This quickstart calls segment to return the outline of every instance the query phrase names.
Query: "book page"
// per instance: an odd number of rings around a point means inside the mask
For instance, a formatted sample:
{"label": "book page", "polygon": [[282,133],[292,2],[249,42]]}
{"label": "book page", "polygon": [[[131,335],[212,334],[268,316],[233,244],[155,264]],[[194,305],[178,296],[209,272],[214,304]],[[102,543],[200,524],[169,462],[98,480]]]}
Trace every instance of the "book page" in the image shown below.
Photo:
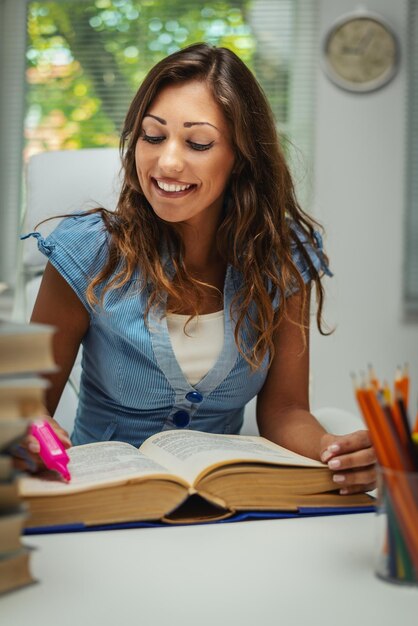
{"label": "book page", "polygon": [[145,454],[193,484],[205,469],[235,462],[260,462],[277,465],[291,465],[313,467],[323,467],[324,465],[318,461],[296,454],[261,437],[233,435],[221,435],[192,431],[166,431],[162,433],[154,435],[145,441],[139,449]]}
{"label": "book page", "polygon": [[67,451],[71,461],[68,466],[71,476],[71,480],[68,484],[55,473],[46,471],[42,476],[26,476],[20,480],[20,494],[24,497],[39,495],[62,495],[125,483],[131,479],[142,477],[161,477],[173,479],[171,472],[140,452],[130,444],[119,442],[101,442],[72,447]]}

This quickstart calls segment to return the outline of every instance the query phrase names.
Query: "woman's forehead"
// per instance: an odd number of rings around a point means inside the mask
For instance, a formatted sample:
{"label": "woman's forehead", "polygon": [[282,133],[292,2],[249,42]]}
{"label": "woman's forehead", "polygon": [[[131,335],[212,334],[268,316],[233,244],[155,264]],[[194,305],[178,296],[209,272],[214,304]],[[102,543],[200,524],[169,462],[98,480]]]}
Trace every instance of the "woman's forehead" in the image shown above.
{"label": "woman's forehead", "polygon": [[214,98],[210,85],[205,81],[192,80],[187,82],[169,84],[163,87],[157,94],[146,111],[145,115],[151,115],[160,119],[167,123],[173,120],[177,121],[181,118],[185,124],[192,125],[190,124],[208,123],[220,130],[225,130],[227,126],[226,120],[223,112],[220,106]]}

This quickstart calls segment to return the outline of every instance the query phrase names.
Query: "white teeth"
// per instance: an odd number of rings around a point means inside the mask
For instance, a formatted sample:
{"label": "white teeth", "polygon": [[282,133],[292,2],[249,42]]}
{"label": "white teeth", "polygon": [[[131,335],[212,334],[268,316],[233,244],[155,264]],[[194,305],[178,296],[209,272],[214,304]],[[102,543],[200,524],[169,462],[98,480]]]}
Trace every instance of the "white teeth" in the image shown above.
{"label": "white teeth", "polygon": [[192,186],[189,184],[186,185],[170,184],[160,181],[156,180],[158,187],[167,192],[177,192],[186,190]]}

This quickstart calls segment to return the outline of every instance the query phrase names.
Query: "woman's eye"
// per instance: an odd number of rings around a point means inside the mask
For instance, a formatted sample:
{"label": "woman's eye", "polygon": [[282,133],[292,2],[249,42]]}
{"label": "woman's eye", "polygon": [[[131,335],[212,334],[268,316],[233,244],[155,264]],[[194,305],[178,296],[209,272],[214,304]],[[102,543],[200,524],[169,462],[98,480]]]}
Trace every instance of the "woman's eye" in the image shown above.
{"label": "woman's eye", "polygon": [[142,134],[142,139],[147,142],[153,144],[157,144],[161,143],[164,139],[164,137],[162,136],[152,136],[148,135],[145,133]]}
{"label": "woman's eye", "polygon": [[207,144],[202,144],[190,141],[188,141],[188,143],[192,149],[196,150],[201,151],[207,150],[211,148],[214,142],[214,141],[211,142]]}
{"label": "woman's eye", "polygon": [[[153,144],[159,144],[165,140],[165,136],[155,136],[149,135],[144,132],[142,134],[142,140],[148,143]],[[210,149],[214,142],[214,141],[207,144],[203,144],[191,141],[187,141],[187,143],[193,150],[202,151]]]}

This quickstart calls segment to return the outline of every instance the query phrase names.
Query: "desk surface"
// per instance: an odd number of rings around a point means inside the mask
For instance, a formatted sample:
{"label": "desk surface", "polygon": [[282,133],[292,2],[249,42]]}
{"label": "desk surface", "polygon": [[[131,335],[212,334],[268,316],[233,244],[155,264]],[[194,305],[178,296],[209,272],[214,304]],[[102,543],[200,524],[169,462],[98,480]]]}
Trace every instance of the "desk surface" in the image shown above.
{"label": "desk surface", "polygon": [[26,537],[24,542],[38,548],[32,555],[32,570],[39,583],[0,598],[0,623],[5,626],[124,626],[132,623],[147,626],[211,626],[215,624],[237,626],[360,626],[367,625],[390,626],[416,623],[418,612],[418,588],[394,585],[378,580],[373,573],[374,531],[374,514],[362,514],[331,517],[247,522],[229,524],[128,530]]}

